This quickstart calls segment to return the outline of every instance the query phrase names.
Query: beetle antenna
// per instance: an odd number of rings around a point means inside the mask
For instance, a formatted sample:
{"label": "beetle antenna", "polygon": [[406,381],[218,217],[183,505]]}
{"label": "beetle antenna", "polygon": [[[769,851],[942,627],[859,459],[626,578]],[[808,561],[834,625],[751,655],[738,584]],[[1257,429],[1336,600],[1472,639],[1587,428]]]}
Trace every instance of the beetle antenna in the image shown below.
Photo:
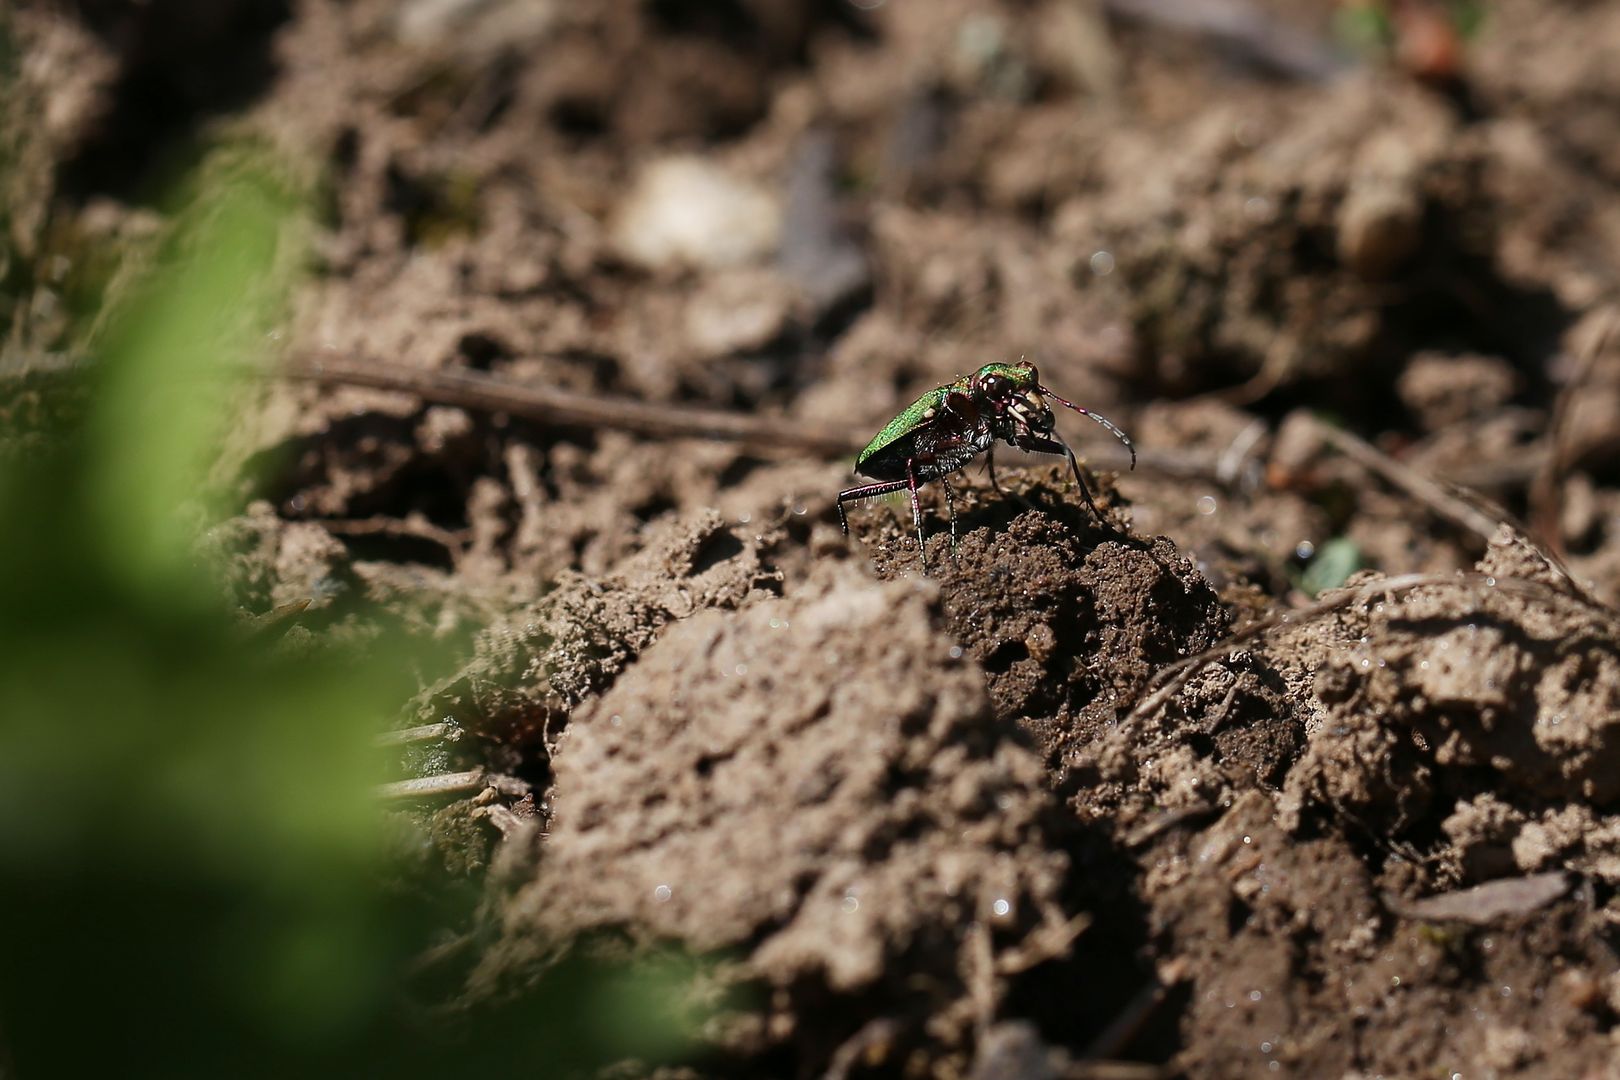
{"label": "beetle antenna", "polygon": [[1131,469],[1135,468],[1137,455],[1135,445],[1126,433],[1110,420],[1098,413],[1076,405],[1053,392],[1044,386],[1037,384],[1037,388],[1041,394],[1076,412],[1086,416],[1106,429],[1125,445],[1130,453]]}

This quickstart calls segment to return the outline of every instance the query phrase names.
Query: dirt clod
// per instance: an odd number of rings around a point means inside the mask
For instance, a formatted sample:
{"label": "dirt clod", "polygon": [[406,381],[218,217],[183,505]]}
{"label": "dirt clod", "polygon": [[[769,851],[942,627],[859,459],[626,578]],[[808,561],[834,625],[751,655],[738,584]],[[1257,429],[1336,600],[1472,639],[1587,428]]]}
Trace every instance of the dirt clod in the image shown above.
{"label": "dirt clod", "polygon": [[519,749],[542,752],[562,730],[574,708],[590,695],[606,688],[665,625],[709,608],[731,608],[779,589],[779,575],[765,563],[758,538],[737,536],[713,511],[688,522],[672,523],[649,538],[647,547],[602,579],[565,578],[543,599],[483,632],[473,657],[461,672],[424,691],[413,709],[420,723],[433,723],[448,717],[513,754]]}
{"label": "dirt clod", "polygon": [[[931,542],[930,557],[937,561],[948,626],[969,655],[984,668],[998,716],[1023,724],[1053,763],[1097,736],[1129,707],[1156,667],[1210,647],[1223,634],[1229,616],[1200,574],[1167,540],[1141,541],[1099,524],[1060,486],[1041,483],[1012,498],[970,487],[994,524],[964,531],[953,557],[946,538]],[[1059,513],[1022,510],[1032,496]]]}
{"label": "dirt clod", "polygon": [[[768,987],[771,1015],[750,1030],[757,1041],[825,1039],[856,1018],[818,1000],[860,1000],[866,1016],[891,1016],[904,1025],[897,1040],[960,1053],[973,1024],[989,1019],[1012,971],[1066,956],[1085,916],[1061,905],[1069,858],[1054,842],[1055,804],[1045,793],[1039,760],[995,723],[976,667],[951,656],[951,639],[938,631],[938,587],[923,581],[880,584],[832,566],[810,580],[802,597],[759,603],[740,613],[703,612],[673,627],[604,695],[574,717],[557,755],[554,823],[538,879],[516,896],[504,919],[509,942],[486,977],[540,944],[613,927],[648,941],[672,938],[701,951],[727,950],[738,957],[736,977]],[[924,971],[930,987],[920,998],[909,988]]]}

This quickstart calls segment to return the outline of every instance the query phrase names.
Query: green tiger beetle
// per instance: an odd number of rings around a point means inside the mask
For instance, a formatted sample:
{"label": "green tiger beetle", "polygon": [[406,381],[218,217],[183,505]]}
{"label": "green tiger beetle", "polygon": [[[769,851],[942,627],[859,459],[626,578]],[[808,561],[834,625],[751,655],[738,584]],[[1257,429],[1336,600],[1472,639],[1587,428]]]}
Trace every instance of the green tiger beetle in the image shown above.
{"label": "green tiger beetle", "polygon": [[918,487],[936,478],[944,486],[950,521],[952,551],[956,542],[954,503],[947,476],[964,468],[980,454],[985,452],[991,485],[998,491],[993,456],[998,441],[1029,452],[1067,457],[1086,504],[1099,521],[1104,521],[1081,474],[1074,452],[1055,432],[1055,417],[1046,399],[1093,419],[1129,448],[1133,470],[1137,451],[1128,436],[1107,418],[1069,402],[1041,384],[1036,366],[1022,361],[1016,364],[990,363],[972,374],[926,392],[887,424],[856,457],[855,471],[878,482],[852,487],[837,494],[837,508],[844,534],[849,532],[844,503],[908,489],[920,551],[926,561]]}

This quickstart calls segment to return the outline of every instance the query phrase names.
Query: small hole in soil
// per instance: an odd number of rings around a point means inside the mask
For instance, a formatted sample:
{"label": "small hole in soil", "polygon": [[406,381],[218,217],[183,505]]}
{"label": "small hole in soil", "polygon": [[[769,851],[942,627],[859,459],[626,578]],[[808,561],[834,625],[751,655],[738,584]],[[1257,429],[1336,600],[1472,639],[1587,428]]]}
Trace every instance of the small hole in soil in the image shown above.
{"label": "small hole in soil", "polygon": [[1008,640],[1000,643],[986,658],[983,664],[984,668],[991,673],[1000,674],[1009,671],[1014,664],[1029,658],[1029,650],[1022,640]]}
{"label": "small hole in soil", "polygon": [[74,152],[60,163],[58,174],[61,193],[84,200],[101,193],[143,202],[163,195],[174,174],[192,163],[206,140],[207,121],[261,96],[278,72],[273,45],[278,29],[294,15],[290,0],[240,0],[214,5],[101,3],[79,5],[85,24],[123,58],[116,84],[106,95],[111,107]]}
{"label": "small hole in soil", "polygon": [[366,535],[342,535],[338,536],[353,559],[358,560],[416,564],[430,566],[448,571],[454,569],[454,562],[450,551],[441,543],[427,537],[396,533],[388,534],[377,533]]}
{"label": "small hole in soil", "polygon": [[1227,916],[1227,927],[1229,935],[1236,936],[1245,928],[1254,911],[1248,905],[1237,899],[1232,899],[1228,907]]}
{"label": "small hole in soil", "polygon": [[675,33],[695,33],[727,40],[749,40],[754,34],[757,26],[745,9],[735,0],[716,0],[703,4],[682,3],[677,0],[653,0],[648,5],[648,11],[660,29]]}
{"label": "small hole in soil", "polygon": [[713,567],[742,553],[744,546],[741,540],[728,531],[722,530],[716,532],[702,542],[692,558],[692,576],[700,575]]}
{"label": "small hole in soil", "polygon": [[[617,358],[610,354],[584,349],[573,349],[555,354],[555,359],[566,363],[572,369],[583,373],[596,388],[606,388],[614,386],[620,379],[622,366]],[[591,303],[590,299],[582,295],[576,298],[583,303]]]}
{"label": "small hole in soil", "polygon": [[759,459],[746,455],[740,455],[722,469],[717,478],[717,485],[722,489],[737,486],[752,473],[762,466],[763,462]]}
{"label": "small hole in soil", "polygon": [[608,133],[608,116],[603,102],[585,98],[564,98],[555,102],[548,111],[548,118],[553,128],[561,134],[581,138],[596,138]]}
{"label": "small hole in soil", "polygon": [[386,169],[384,207],[404,221],[407,240],[411,246],[434,246],[453,235],[470,235],[476,232],[478,208],[474,200],[474,191],[465,176],[437,175],[413,175],[393,162]]}
{"label": "small hole in soil", "polygon": [[634,515],[643,522],[648,522],[660,516],[677,508],[676,502],[664,494],[655,494],[633,508]]}
{"label": "small hole in soil", "polygon": [[510,347],[496,336],[482,332],[474,331],[463,335],[457,344],[457,353],[465,359],[468,368],[487,372],[495,361],[509,358],[514,354]]}
{"label": "small hole in soil", "polygon": [[361,141],[360,131],[352,125],[346,125],[338,134],[334,140],[330,155],[335,171],[346,174],[358,164]]}

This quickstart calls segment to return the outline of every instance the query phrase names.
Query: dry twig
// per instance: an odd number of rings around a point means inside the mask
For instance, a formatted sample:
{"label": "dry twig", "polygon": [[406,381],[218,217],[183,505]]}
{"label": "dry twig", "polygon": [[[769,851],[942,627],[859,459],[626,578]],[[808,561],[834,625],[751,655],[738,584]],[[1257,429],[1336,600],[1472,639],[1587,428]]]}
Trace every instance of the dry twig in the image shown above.
{"label": "dry twig", "polygon": [[447,741],[458,741],[462,735],[462,727],[453,721],[445,721],[403,729],[391,730],[377,735],[373,741],[379,746],[390,746],[405,745],[442,740]]}
{"label": "dry twig", "polygon": [[438,774],[382,784],[376,789],[378,797],[388,801],[405,801],[415,799],[430,799],[443,796],[477,792],[489,800],[500,796],[519,797],[530,794],[530,784],[517,777],[489,772],[481,767],[467,771]]}
{"label": "dry twig", "polygon": [[[764,416],[568,391],[519,383],[478,372],[459,370],[431,370],[316,355],[305,357],[276,373],[282,377],[328,385],[344,385],[408,394],[428,402],[486,413],[503,413],[541,423],[580,428],[620,430],[654,438],[691,438],[734,442],[764,452],[796,451],[831,457],[850,456],[864,446],[871,433],[834,429],[788,418]],[[1170,477],[1219,480],[1220,463],[1205,452],[1140,449],[1139,467]],[[1085,457],[1089,463],[1108,469],[1124,469],[1130,464],[1127,450],[1104,444]]]}
{"label": "dry twig", "polygon": [[359,537],[380,537],[425,540],[445,548],[453,560],[459,562],[464,552],[465,542],[462,536],[456,532],[439,527],[417,517],[399,519],[377,516],[363,519],[320,519],[320,525],[333,535]]}
{"label": "dry twig", "polygon": [[410,394],[429,402],[485,412],[499,412],[543,423],[569,427],[618,429],[653,437],[714,439],[736,442],[764,451],[798,450],[838,457],[853,452],[865,442],[848,434],[781,418],[682,406],[678,407],[625,398],[614,398],[517,383],[473,371],[416,369],[395,365],[358,362],[344,358],[312,356],[280,371],[284,377],[331,385],[348,385]]}
{"label": "dry twig", "polygon": [[485,787],[490,781],[483,769],[479,768],[462,772],[446,773],[391,782],[380,785],[377,790],[378,796],[386,801],[405,801],[417,799],[428,799],[477,791]]}
{"label": "dry twig", "polygon": [[1442,484],[1403,464],[1354,434],[1311,417],[1314,433],[1325,442],[1365,468],[1375,473],[1446,520],[1476,533],[1488,543],[1501,525],[1500,519],[1491,517],[1446,490]]}

